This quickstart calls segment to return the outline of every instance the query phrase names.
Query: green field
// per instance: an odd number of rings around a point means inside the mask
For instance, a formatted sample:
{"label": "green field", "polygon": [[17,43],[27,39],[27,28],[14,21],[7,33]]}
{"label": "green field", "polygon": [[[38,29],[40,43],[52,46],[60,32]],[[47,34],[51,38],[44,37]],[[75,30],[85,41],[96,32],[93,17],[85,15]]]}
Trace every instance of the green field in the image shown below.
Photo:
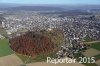
{"label": "green field", "polygon": [[8,41],[7,39],[3,39],[1,40],[0,38],[0,57],[9,55],[13,53],[9,46]]}
{"label": "green field", "polygon": [[95,49],[100,51],[100,42],[96,42],[98,43],[93,43],[91,47]]}
{"label": "green field", "polygon": [[99,60],[100,58],[100,54],[99,54],[95,56],[95,60]]}

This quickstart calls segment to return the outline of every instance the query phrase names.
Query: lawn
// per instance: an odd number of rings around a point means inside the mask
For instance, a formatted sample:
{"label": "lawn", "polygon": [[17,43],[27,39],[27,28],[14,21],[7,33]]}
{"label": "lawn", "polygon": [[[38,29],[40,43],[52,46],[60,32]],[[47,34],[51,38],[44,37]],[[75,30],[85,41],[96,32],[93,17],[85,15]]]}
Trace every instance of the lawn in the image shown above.
{"label": "lawn", "polygon": [[13,53],[9,46],[8,41],[7,39],[3,39],[1,40],[0,38],[0,57],[9,55]]}
{"label": "lawn", "polygon": [[95,42],[97,43],[93,43],[91,47],[95,49],[100,51],[100,42]]}

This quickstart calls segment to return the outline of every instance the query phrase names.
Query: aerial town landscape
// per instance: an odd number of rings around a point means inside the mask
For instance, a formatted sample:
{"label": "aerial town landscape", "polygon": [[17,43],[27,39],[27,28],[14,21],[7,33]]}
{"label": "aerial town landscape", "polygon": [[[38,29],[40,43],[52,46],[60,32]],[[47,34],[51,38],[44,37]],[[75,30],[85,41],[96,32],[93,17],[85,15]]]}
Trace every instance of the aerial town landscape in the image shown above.
{"label": "aerial town landscape", "polygon": [[[0,66],[40,66],[38,65],[45,66],[100,66],[100,4],[94,5],[85,5],[77,6],[79,5],[74,6],[60,5],[30,5],[12,4],[0,4]],[[69,59],[69,61],[65,61],[68,63],[59,62],[55,62],[60,59],[64,59],[65,58]],[[50,60],[50,63],[47,63],[48,58],[47,60],[48,56]],[[76,60],[75,63],[72,63],[73,58],[74,59]],[[54,60],[54,59],[56,59],[58,60]]]}

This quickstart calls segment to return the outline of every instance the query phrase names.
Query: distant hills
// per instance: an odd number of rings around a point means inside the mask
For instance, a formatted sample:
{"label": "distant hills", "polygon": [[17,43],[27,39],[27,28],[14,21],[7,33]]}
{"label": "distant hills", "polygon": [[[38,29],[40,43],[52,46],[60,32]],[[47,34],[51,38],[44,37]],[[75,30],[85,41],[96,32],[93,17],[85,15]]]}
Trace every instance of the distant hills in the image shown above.
{"label": "distant hills", "polygon": [[0,3],[0,9],[9,8],[14,7],[23,6],[21,4],[9,3]]}
{"label": "distant hills", "polygon": [[12,10],[10,11],[15,10],[13,11],[18,10],[32,11],[54,11],[65,10],[61,7],[49,5],[34,5],[22,4],[18,4],[6,3],[8,4],[3,3],[1,4],[0,2],[0,10]]}
{"label": "distant hills", "polygon": [[63,8],[56,7],[48,6],[20,6],[18,7],[13,7],[6,9],[9,10],[19,10],[32,11],[52,11],[52,10],[56,11],[63,10]]}
{"label": "distant hills", "polygon": [[100,5],[34,5],[30,4],[32,5],[26,4],[21,4],[7,3],[0,3],[0,10],[20,10],[33,11],[61,11],[74,10],[78,10],[82,9],[80,10],[94,9],[100,9]]}

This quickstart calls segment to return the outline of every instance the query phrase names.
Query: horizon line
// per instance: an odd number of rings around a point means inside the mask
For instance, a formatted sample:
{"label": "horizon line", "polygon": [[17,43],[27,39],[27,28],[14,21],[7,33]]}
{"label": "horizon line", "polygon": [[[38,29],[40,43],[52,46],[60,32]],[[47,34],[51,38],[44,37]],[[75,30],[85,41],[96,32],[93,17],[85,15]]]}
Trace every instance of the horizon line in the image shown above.
{"label": "horizon line", "polygon": [[0,2],[0,4],[13,4],[17,5],[15,4],[24,5],[84,5],[82,6],[87,5],[100,5],[100,4],[47,4],[43,3],[45,4],[40,4],[34,3],[36,4],[32,3],[10,3]]}

